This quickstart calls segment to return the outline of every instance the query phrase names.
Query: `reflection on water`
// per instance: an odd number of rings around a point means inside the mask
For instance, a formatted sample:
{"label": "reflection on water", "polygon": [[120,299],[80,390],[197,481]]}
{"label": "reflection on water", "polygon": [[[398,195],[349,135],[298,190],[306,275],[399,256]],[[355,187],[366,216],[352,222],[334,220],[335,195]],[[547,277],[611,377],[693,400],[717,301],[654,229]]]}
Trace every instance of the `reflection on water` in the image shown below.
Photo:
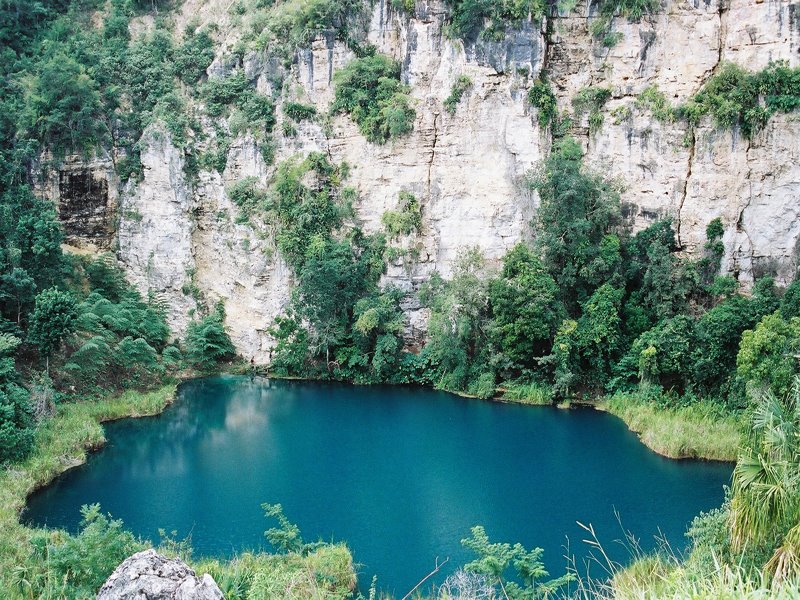
{"label": "reflection on water", "polygon": [[621,537],[615,511],[647,548],[659,530],[678,548],[683,547],[686,524],[700,511],[719,505],[732,468],[728,465],[663,459],[644,448],[619,420],[598,411],[523,407],[463,399],[431,390],[396,387],[359,387],[321,383],[272,381],[242,376],[198,379],[182,386],[176,402],[160,417],[119,421],[107,426],[108,447],[81,466],[30,499],[26,520],[75,530],[81,504],[97,502],[137,533],[155,539],[159,527],[191,536],[196,555],[228,555],[241,549],[263,547],[266,522],[259,504],[279,501],[307,539],[347,540],[361,569],[363,582],[377,572],[384,588],[405,592],[430,571],[436,556],[456,565],[471,559],[458,544],[472,525],[483,524],[493,539],[545,547],[545,562],[551,573],[563,572],[566,535],[572,540],[572,551],[580,551],[583,536],[575,521],[592,524],[619,561],[627,554],[612,541]]}

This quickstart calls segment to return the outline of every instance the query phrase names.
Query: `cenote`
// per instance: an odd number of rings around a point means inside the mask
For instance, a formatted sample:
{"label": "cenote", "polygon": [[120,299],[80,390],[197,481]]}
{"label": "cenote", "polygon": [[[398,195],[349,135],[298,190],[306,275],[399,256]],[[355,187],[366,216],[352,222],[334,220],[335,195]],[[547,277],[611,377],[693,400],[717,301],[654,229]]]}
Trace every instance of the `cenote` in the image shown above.
{"label": "cenote", "polygon": [[267,547],[263,531],[275,524],[266,520],[260,507],[262,502],[281,502],[289,519],[299,525],[305,539],[346,540],[359,566],[359,579],[364,586],[377,573],[381,589],[405,593],[439,561],[449,556],[448,568],[472,559],[459,543],[473,525],[483,524],[491,539],[542,547],[551,576],[564,572],[565,545],[579,557],[585,553],[584,534],[576,522],[591,523],[605,546],[621,562],[628,552],[614,541],[623,537],[620,524],[641,540],[644,548],[654,547],[656,535],[663,535],[678,550],[685,546],[684,530],[695,515],[720,504],[733,467],[726,464],[665,459],[646,449],[618,418],[587,408],[566,410],[549,407],[529,407],[466,399],[426,389],[382,386],[368,387],[227,376],[194,380],[181,385],[176,402],[158,417],[108,423],[106,447],[29,499],[25,522],[76,531],[81,505],[96,502],[137,534],[157,541],[159,528],[190,536],[196,556],[228,556],[242,550]]}

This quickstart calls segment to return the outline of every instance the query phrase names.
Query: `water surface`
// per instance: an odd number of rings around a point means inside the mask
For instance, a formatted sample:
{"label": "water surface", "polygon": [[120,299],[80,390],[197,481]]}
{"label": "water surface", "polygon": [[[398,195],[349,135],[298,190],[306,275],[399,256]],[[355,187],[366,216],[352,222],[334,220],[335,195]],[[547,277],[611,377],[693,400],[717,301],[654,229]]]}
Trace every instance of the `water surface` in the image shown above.
{"label": "water surface", "polygon": [[646,449],[618,418],[590,409],[561,410],[550,407],[528,407],[465,399],[429,389],[281,381],[228,376],[193,380],[181,386],[176,402],[159,417],[123,420],[106,425],[108,446],[31,498],[24,518],[30,523],[77,530],[80,505],[96,502],[136,533],[157,540],[159,528],[191,536],[196,555],[228,555],[246,548],[268,547],[262,532],[275,524],[264,519],[261,502],[280,502],[307,540],[347,540],[360,567],[362,586],[377,573],[381,587],[403,594],[432,569],[435,559],[450,557],[449,567],[472,559],[459,545],[474,524],[484,525],[491,539],[543,547],[550,574],[563,573],[566,540],[572,553],[584,554],[583,532],[575,522],[591,523],[609,551],[623,561],[627,553],[614,541],[623,537],[617,518],[649,548],[660,533],[679,549],[685,546],[684,530],[695,515],[720,504],[733,467],[726,464],[665,459]]}

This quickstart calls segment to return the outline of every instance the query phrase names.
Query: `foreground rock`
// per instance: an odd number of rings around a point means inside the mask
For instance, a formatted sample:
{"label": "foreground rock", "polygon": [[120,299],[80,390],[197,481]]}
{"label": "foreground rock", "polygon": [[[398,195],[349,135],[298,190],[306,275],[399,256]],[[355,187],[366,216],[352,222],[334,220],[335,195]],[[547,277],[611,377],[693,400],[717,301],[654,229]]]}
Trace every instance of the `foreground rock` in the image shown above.
{"label": "foreground rock", "polygon": [[179,559],[168,559],[151,549],[134,554],[121,563],[115,570],[99,591],[97,600],[224,600],[224,596],[210,575],[205,573],[200,579],[191,568]]}

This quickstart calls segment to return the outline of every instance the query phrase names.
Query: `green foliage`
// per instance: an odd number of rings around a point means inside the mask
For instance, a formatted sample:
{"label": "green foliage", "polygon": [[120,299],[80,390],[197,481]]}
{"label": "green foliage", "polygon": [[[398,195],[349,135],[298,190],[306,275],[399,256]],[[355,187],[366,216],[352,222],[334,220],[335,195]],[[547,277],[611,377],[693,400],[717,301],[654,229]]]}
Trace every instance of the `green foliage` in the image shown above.
{"label": "green foliage", "polygon": [[626,334],[631,340],[657,323],[687,310],[687,296],[699,285],[693,268],[678,258],[674,232],[670,220],[663,220],[655,223],[626,241],[623,247],[623,273],[629,295],[625,301],[624,314]]}
{"label": "green foliage", "polygon": [[761,394],[753,411],[751,435],[741,452],[733,476],[730,514],[731,542],[736,551],[750,546],[765,547],[772,551],[772,556],[762,569],[779,585],[785,581],[797,581],[800,576],[800,379],[795,378],[786,394],[778,397],[769,390]]}
{"label": "green foliage", "polygon": [[381,220],[387,234],[390,239],[395,239],[403,235],[409,235],[413,233],[420,233],[422,222],[421,207],[419,202],[415,196],[409,192],[402,190],[399,194],[398,210],[393,210],[387,211],[382,215]]}
{"label": "green foliage", "polygon": [[16,461],[22,459],[31,450],[33,443],[33,411],[29,401],[29,392],[19,385],[19,378],[15,368],[14,353],[21,340],[9,334],[0,333],[0,465],[10,461]]}
{"label": "green foliage", "polygon": [[77,307],[75,299],[70,293],[60,291],[54,287],[41,292],[36,296],[35,307],[30,319],[28,338],[31,343],[37,347],[41,356],[48,357],[60,348],[62,339],[74,331],[77,314]]}
{"label": "green foliage", "polygon": [[643,17],[659,10],[660,0],[602,0],[599,4],[598,13],[590,28],[593,35],[603,41],[603,45],[608,47],[609,36],[613,35],[611,29],[613,18],[617,16],[624,17],[631,22],[638,22]]}
{"label": "green foliage", "polygon": [[668,102],[665,96],[654,83],[645,89],[636,96],[636,106],[642,109],[649,109],[658,122],[665,123],[672,123],[677,117],[677,112]]}
{"label": "green foliage", "polygon": [[548,5],[540,0],[448,0],[452,8],[448,33],[452,38],[473,39],[480,33],[484,37],[492,39],[502,39],[507,25],[516,23],[530,18],[536,21],[542,20]]}
{"label": "green foliage", "polygon": [[91,262],[85,267],[85,272],[90,288],[95,292],[112,302],[119,302],[129,287],[122,271],[116,263],[112,255],[108,254],[104,254]]}
{"label": "green foliage", "polygon": [[269,529],[265,532],[265,536],[271,545],[280,552],[286,553],[295,552],[293,553],[306,554],[319,546],[315,544],[306,544],[302,539],[299,528],[296,524],[291,523],[286,517],[281,504],[275,504],[263,503],[262,508],[265,512],[265,516],[269,518],[274,518],[278,521],[279,527]]}
{"label": "green foliage", "polygon": [[23,117],[27,134],[40,140],[60,156],[73,149],[86,152],[107,140],[108,134],[107,124],[103,119],[99,86],[87,72],[87,68],[66,54],[57,54],[42,62],[33,86],[25,99],[27,113]]}
{"label": "green foliage", "polygon": [[179,78],[187,85],[192,85],[205,75],[206,70],[210,65],[214,58],[213,40],[206,31],[196,31],[192,29],[187,29],[182,43],[174,52],[174,69]]}
{"label": "green foliage", "polygon": [[800,280],[794,280],[786,289],[780,302],[780,309],[782,317],[787,320],[796,317],[800,317]]}
{"label": "green foliage", "polygon": [[233,358],[235,354],[235,349],[224,327],[225,314],[223,304],[218,304],[214,312],[199,320],[192,321],[189,325],[186,335],[186,357],[194,365],[203,370],[212,370],[221,362]]}
{"label": "green foliage", "polygon": [[362,5],[356,0],[300,0],[289,2],[267,2],[265,10],[256,12],[251,20],[251,26],[256,37],[255,46],[259,49],[269,48],[274,53],[288,62],[292,54],[297,48],[306,46],[318,35],[324,31],[336,30],[340,39],[347,39],[347,26],[349,18],[356,17],[362,9]]}
{"label": "green foliage", "polygon": [[[323,243],[329,234],[340,226],[348,209],[344,204],[339,188],[344,169],[331,164],[322,153],[312,153],[303,161],[290,160],[279,165],[270,187],[268,208],[274,215],[280,227],[276,236],[278,247],[283,256],[295,270],[301,269],[309,254],[317,253],[319,243]],[[304,177],[309,177],[315,181],[313,188],[304,183]]]}
{"label": "green foliage", "polygon": [[407,87],[400,83],[400,64],[385,55],[376,54],[351,61],[334,75],[335,87],[335,99],[331,108],[333,112],[347,112],[358,125],[361,132],[368,140],[377,143],[382,143],[410,132],[416,115]]}
{"label": "green foliage", "polygon": [[18,322],[22,320],[22,312],[32,307],[34,291],[50,287],[60,282],[65,265],[61,249],[63,236],[53,204],[35,198],[28,186],[11,183],[0,188],[0,274],[0,301],[3,307],[2,315]]}
{"label": "green foliage", "polygon": [[77,307],[76,335],[67,352],[57,382],[65,381],[77,392],[118,389],[130,386],[143,387],[159,383],[166,372],[159,359],[158,353],[165,347],[169,334],[164,307],[155,297],[144,303],[138,292],[125,281],[123,273],[110,256],[103,256],[86,265],[92,291]]}
{"label": "green foliage", "polygon": [[228,113],[231,107],[237,109],[237,114],[232,117],[232,123],[237,120],[238,126],[232,128],[237,133],[246,130],[250,130],[259,137],[271,132],[276,122],[274,104],[270,97],[257,93],[241,69],[224,78],[212,78],[202,87],[202,95],[205,101],[207,113],[212,116],[222,116]]}
{"label": "green foliage", "polygon": [[619,240],[612,231],[620,220],[620,197],[614,186],[598,175],[588,172],[582,167],[580,146],[570,137],[557,143],[548,157],[531,182],[532,187],[538,191],[541,201],[537,217],[537,224],[540,232],[536,242],[544,265],[551,274],[560,288],[560,296],[571,314],[575,314],[579,303],[585,301],[596,287],[612,275],[620,265]]}
{"label": "green foliage", "polygon": [[316,107],[312,105],[307,105],[295,102],[288,102],[284,108],[284,112],[288,117],[297,122],[313,119],[317,113]]}
{"label": "green foliage", "polygon": [[737,372],[744,380],[753,382],[757,386],[768,386],[777,396],[786,396],[794,378],[800,369],[796,356],[800,348],[800,318],[794,317],[787,321],[777,312],[766,316],[751,330],[744,331],[736,358]]}
{"label": "green foliage", "polygon": [[248,218],[255,213],[265,208],[267,204],[267,193],[258,187],[258,179],[254,177],[247,177],[228,186],[226,191],[231,200],[241,209],[244,215]]}
{"label": "green foliage", "polygon": [[[312,153],[303,162],[291,161],[279,165],[269,192],[267,211],[280,225],[276,238],[278,248],[295,273],[297,280],[290,309],[275,322],[272,332],[277,341],[272,365],[280,373],[342,378],[366,382],[392,379],[393,368],[399,365],[403,316],[398,306],[402,294],[393,290],[378,291],[378,281],[385,268],[385,242],[382,236],[364,236],[357,228],[341,232],[345,216],[351,213],[351,194],[340,186],[347,166],[334,166],[321,153]],[[410,194],[406,199],[409,206],[417,201]]]}
{"label": "green foliage", "polygon": [[129,532],[124,530],[122,522],[101,514],[99,505],[82,506],[81,532],[75,536],[58,532],[39,532],[32,538],[33,554],[28,571],[20,573],[27,589],[37,597],[60,598],[80,600],[94,596],[116,567],[128,556],[146,547]]}
{"label": "green foliage", "polygon": [[445,110],[451,115],[455,115],[456,109],[465,93],[471,88],[473,84],[471,79],[465,75],[460,75],[453,84],[449,96],[445,99],[444,104]]}
{"label": "green foliage", "polygon": [[584,115],[588,114],[588,119],[590,132],[595,132],[599,130],[602,125],[603,120],[602,109],[611,96],[611,89],[591,86],[580,90],[572,100],[572,103],[576,119],[580,120]]}
{"label": "green foliage", "polygon": [[638,337],[627,354],[614,369],[625,378],[637,377],[645,383],[656,383],[667,390],[676,389],[682,393],[686,388],[686,376],[691,373],[693,365],[692,352],[694,348],[695,326],[694,320],[685,315],[679,315],[661,322]]}
{"label": "green foliage", "polygon": [[452,279],[446,282],[437,275],[433,275],[420,294],[422,302],[431,308],[431,314],[428,326],[429,341],[423,350],[423,358],[430,363],[432,371],[430,375],[433,384],[442,389],[466,392],[484,397],[493,396],[495,391],[493,367],[490,360],[491,350],[485,333],[489,319],[489,279],[483,256],[477,248],[464,249],[457,258]]}
{"label": "green foliage", "polygon": [[558,114],[556,97],[548,80],[543,76],[534,81],[534,82],[527,95],[528,101],[538,112],[538,122],[541,127],[545,127],[557,120]]}
{"label": "green foliage", "polygon": [[726,129],[739,128],[745,137],[750,138],[761,129],[775,112],[789,112],[800,108],[800,68],[791,69],[785,62],[770,62],[766,68],[759,72],[751,73],[732,63],[724,63],[717,73],[707,80],[702,89],[679,109],[681,114],[686,117],[691,125],[696,125],[702,116],[711,115],[716,125]]}
{"label": "green foliage", "polygon": [[[464,565],[464,570],[486,576],[497,589],[501,589],[504,596],[510,600],[523,600],[546,596],[555,593],[560,588],[574,580],[573,574],[566,574],[556,579],[545,581],[540,581],[549,576],[541,560],[543,553],[542,548],[534,548],[528,552],[521,544],[497,543],[490,542],[487,534],[482,526],[476,526],[471,529],[471,536],[461,541],[462,545],[476,554],[478,558]],[[508,572],[513,568],[516,580],[508,576]]]}
{"label": "green foliage", "polygon": [[563,318],[563,309],[558,300],[558,288],[554,280],[545,269],[540,259],[524,243],[519,243],[504,256],[502,274],[491,282],[489,291],[493,320],[488,335],[494,346],[518,368],[534,368],[541,357],[550,354],[553,337]]}
{"label": "green foliage", "polygon": [[392,7],[396,10],[405,12],[412,15],[414,14],[415,6],[415,0],[392,0]]}

